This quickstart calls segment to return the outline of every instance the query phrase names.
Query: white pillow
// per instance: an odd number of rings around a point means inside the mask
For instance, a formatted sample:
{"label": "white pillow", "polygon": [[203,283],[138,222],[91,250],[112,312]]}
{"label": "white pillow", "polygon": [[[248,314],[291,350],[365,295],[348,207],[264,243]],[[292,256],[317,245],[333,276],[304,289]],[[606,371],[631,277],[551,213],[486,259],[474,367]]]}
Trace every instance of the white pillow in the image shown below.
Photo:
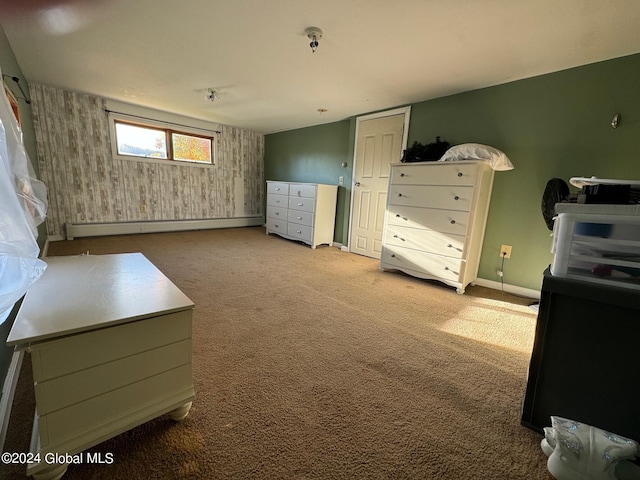
{"label": "white pillow", "polygon": [[475,143],[467,143],[454,146],[447,150],[439,161],[450,161],[475,159],[489,161],[491,166],[494,170],[501,171],[512,170],[514,166],[503,152],[493,147]]}

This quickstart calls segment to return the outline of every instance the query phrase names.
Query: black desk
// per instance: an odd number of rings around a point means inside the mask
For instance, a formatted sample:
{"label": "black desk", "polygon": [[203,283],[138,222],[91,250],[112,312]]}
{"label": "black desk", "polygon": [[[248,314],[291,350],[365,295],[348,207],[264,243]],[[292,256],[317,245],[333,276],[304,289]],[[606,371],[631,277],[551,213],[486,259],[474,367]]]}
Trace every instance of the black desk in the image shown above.
{"label": "black desk", "polygon": [[523,409],[521,423],[539,432],[550,423],[550,415],[568,418],[636,440],[640,442],[640,291],[628,288],[604,286],[588,282],[555,277],[547,269],[544,274],[540,305]]}

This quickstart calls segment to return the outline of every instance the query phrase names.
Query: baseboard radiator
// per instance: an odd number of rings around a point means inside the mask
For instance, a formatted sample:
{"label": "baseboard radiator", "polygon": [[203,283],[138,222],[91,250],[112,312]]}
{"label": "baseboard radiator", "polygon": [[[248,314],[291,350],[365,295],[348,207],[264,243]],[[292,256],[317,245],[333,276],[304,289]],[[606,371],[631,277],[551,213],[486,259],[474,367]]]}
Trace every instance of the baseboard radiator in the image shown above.
{"label": "baseboard radiator", "polygon": [[66,240],[82,237],[117,235],[144,233],[174,232],[181,231],[259,226],[265,224],[265,216],[255,216],[209,219],[150,221],[118,222],[90,223],[66,223]]}

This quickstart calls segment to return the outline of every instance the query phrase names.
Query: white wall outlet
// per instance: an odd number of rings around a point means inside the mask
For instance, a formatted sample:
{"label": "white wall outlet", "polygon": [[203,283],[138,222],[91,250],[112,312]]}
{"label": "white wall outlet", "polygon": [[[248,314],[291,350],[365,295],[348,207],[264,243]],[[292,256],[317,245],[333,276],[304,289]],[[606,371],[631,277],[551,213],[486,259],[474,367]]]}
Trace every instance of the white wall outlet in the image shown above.
{"label": "white wall outlet", "polygon": [[510,258],[512,250],[512,246],[503,244],[500,248],[499,256],[502,258]]}
{"label": "white wall outlet", "polygon": [[344,178],[345,177],[341,176],[339,178],[339,185],[344,185]]}

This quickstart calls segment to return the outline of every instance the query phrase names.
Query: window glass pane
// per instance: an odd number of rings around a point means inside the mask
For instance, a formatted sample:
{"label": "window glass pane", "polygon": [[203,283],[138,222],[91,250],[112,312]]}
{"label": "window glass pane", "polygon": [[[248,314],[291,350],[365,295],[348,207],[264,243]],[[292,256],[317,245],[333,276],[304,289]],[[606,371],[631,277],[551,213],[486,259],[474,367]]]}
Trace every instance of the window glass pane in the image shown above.
{"label": "window glass pane", "polygon": [[212,144],[211,139],[207,138],[192,136],[183,134],[173,133],[172,138],[173,158],[176,160],[195,161],[197,162],[212,163]]}
{"label": "window glass pane", "polygon": [[117,142],[117,150],[119,155],[125,155],[167,159],[166,136],[165,131],[117,122],[115,123]]}

